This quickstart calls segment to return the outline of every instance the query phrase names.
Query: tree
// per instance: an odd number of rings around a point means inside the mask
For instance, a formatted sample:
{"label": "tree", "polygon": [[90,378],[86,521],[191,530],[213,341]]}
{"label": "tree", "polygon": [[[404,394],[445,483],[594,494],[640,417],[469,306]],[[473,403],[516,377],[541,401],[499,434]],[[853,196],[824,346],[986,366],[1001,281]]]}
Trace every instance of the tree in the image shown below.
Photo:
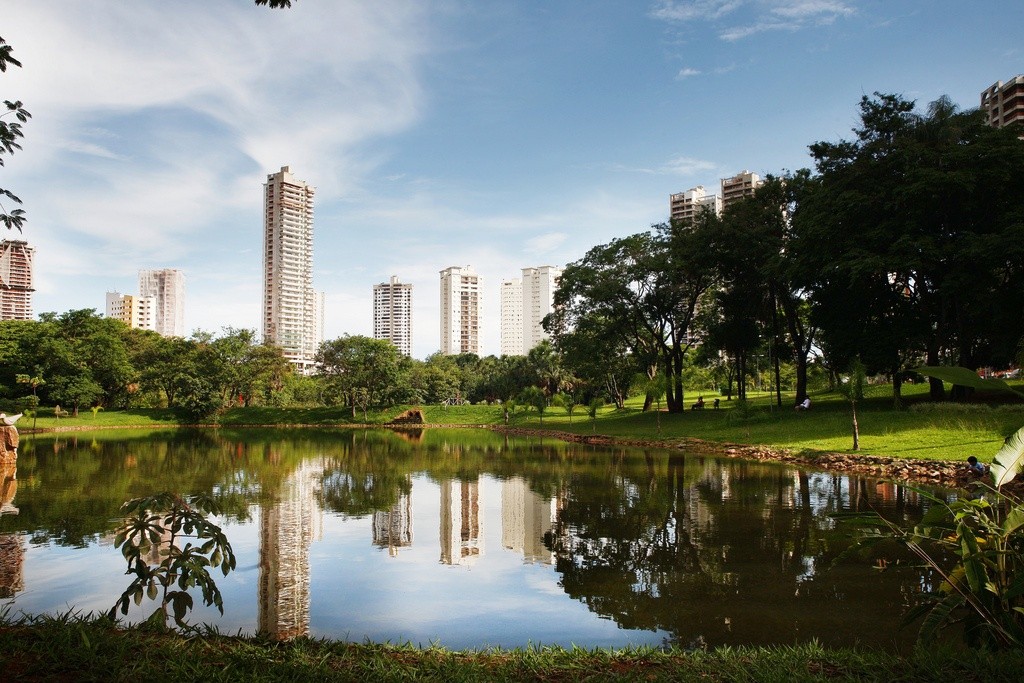
{"label": "tree", "polygon": [[676,224],[655,226],[652,232],[641,233],[592,248],[583,259],[566,267],[555,295],[555,312],[544,320],[557,345],[570,337],[575,329],[587,329],[592,336],[615,342],[613,348],[627,348],[634,357],[658,364],[647,369],[650,377],[659,369],[667,376],[667,403],[671,413],[683,410],[682,370],[686,351],[695,339],[691,329],[699,301],[715,280],[714,266],[706,256],[714,231],[710,223],[702,220],[692,225]]}
{"label": "tree", "polygon": [[357,403],[362,402],[364,406],[369,403],[381,403],[389,399],[388,389],[394,385],[399,369],[398,351],[389,341],[354,335],[345,336],[322,344],[316,355],[316,361],[329,385],[351,405],[354,418]]}
{"label": "tree", "polygon": [[[0,166],[4,165],[3,154],[9,155],[22,148],[18,140],[24,137],[22,126],[32,115],[24,109],[22,101],[4,100],[4,106],[6,110],[0,116]],[[15,208],[8,211],[3,202],[3,197],[17,205],[22,204],[22,200],[10,191],[0,187],[0,220],[9,230],[16,228],[20,233],[25,221],[25,213],[23,209]],[[8,65],[22,67],[21,63],[12,56],[13,48],[0,36],[0,72],[6,72]],[[13,116],[16,121],[5,121],[4,117]]]}
{"label": "tree", "polygon": [[[932,102],[924,114],[915,112],[915,104],[896,95],[875,94],[860,101],[860,124],[853,140],[811,145],[818,173],[793,217],[805,248],[799,251],[803,271],[815,274],[811,286],[831,347],[840,348],[846,332],[863,341],[866,361],[890,363],[894,376],[923,356],[928,366],[956,364],[972,368],[1011,360],[1024,327],[1024,228],[1019,199],[1024,193],[1024,149],[1013,130],[989,127],[980,111],[959,112],[946,97]],[[931,380],[932,399],[944,398],[941,382]],[[859,327],[875,340],[870,343],[854,331]]]}

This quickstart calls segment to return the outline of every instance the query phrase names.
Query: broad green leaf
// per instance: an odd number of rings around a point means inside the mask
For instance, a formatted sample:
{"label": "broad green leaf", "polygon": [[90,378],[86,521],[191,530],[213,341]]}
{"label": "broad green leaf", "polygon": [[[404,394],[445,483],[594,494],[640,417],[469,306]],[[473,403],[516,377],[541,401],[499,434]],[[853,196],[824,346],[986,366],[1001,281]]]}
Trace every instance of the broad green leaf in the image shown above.
{"label": "broad green leaf", "polygon": [[964,386],[984,391],[996,391],[1012,393],[1016,395],[1024,397],[1024,393],[1012,387],[1004,381],[999,379],[987,379],[979,377],[975,371],[961,367],[935,366],[922,366],[914,369],[914,371],[925,376],[935,378],[951,384]]}
{"label": "broad green leaf", "polygon": [[1013,480],[1024,462],[1024,426],[1007,439],[995,456],[990,469],[993,480],[993,486],[998,488]]}

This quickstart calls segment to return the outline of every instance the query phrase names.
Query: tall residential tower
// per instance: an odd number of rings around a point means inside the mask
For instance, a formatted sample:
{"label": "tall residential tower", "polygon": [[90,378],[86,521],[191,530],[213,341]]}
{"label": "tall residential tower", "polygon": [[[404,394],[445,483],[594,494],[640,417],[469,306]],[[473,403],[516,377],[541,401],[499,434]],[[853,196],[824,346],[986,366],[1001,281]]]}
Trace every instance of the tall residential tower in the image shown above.
{"label": "tall residential tower", "polygon": [[157,270],[139,270],[139,298],[151,297],[154,302],[152,313],[153,326],[149,328],[166,337],[183,337],[185,333],[184,318],[184,273],[177,269],[161,269]]}
{"label": "tall residential tower", "polygon": [[562,272],[561,268],[553,266],[540,266],[522,269],[522,334],[523,352],[527,353],[542,341],[550,337],[541,324],[544,318],[553,311],[554,297]]}
{"label": "tall residential tower", "polygon": [[278,173],[269,174],[264,189],[264,274],[262,323],[264,340],[282,348],[285,357],[301,372],[310,372],[320,339],[317,295],[313,287],[313,232],[315,188],[294,177],[289,166],[283,166]]}
{"label": "tall residential tower", "polygon": [[412,284],[400,283],[398,276],[392,276],[389,282],[373,285],[373,338],[391,341],[401,354],[410,357],[412,353]]}
{"label": "tall residential tower", "polygon": [[31,320],[32,316],[31,294],[34,290],[33,281],[33,264],[35,249],[26,242],[19,240],[2,240],[0,244],[0,320]]}
{"label": "tall residential tower", "polygon": [[440,352],[449,356],[464,353],[481,354],[480,335],[481,287],[481,279],[470,266],[452,266],[440,272]]}
{"label": "tall residential tower", "polygon": [[500,328],[500,353],[504,356],[519,356],[524,355],[523,338],[523,292],[522,279],[514,278],[500,282],[500,311],[501,315]]}

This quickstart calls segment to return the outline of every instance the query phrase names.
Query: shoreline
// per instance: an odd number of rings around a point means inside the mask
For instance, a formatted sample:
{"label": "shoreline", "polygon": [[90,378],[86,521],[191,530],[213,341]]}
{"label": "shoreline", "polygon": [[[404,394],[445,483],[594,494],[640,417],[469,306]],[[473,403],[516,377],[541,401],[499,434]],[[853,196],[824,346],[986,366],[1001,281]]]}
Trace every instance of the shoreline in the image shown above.
{"label": "shoreline", "polygon": [[790,449],[768,446],[709,441],[691,437],[664,439],[623,437],[491,424],[437,424],[433,423],[369,424],[277,424],[234,425],[212,424],[122,425],[50,427],[23,430],[23,434],[67,433],[124,429],[177,429],[181,428],[214,429],[324,429],[387,429],[404,431],[418,429],[485,429],[509,435],[553,438],[568,442],[590,445],[675,449],[690,449],[724,457],[761,461],[768,461],[807,466],[823,470],[891,479],[900,483],[915,483],[954,488],[963,488],[981,479],[970,474],[965,463],[954,461],[923,460],[885,456],[804,450],[796,452]]}

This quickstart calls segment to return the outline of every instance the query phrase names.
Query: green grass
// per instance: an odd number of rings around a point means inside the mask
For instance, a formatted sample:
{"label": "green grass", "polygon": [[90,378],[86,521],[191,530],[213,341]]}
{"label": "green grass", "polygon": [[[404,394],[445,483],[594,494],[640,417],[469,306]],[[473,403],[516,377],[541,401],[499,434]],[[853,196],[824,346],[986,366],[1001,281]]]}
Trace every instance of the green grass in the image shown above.
{"label": "green grass", "polygon": [[[835,392],[812,395],[812,410],[798,413],[792,409],[793,397],[784,395],[782,409],[775,406],[771,394],[751,394],[746,406],[722,398],[719,411],[711,408],[711,395],[705,395],[708,408],[671,415],[666,410],[642,412],[642,397],[631,399],[621,411],[609,405],[601,409],[595,425],[580,406],[571,419],[564,408],[547,408],[542,421],[535,410],[517,407],[509,426],[607,436],[633,440],[666,440],[694,438],[712,442],[757,445],[801,451],[852,453],[852,415],[849,403]],[[933,404],[925,402],[927,385],[906,385],[904,393],[910,409],[894,409],[890,385],[868,386],[866,397],[857,406],[861,453],[901,458],[961,461],[971,454],[988,463],[1005,438],[1024,424],[1024,401],[999,404],[986,402]],[[353,419],[351,408],[230,408],[218,420],[224,426],[385,424],[409,406],[369,411],[365,420],[359,409]],[[42,408],[38,420],[39,429],[62,428],[88,429],[130,426],[160,428],[179,424],[170,410],[84,411],[77,417],[54,418],[52,409]],[[450,407],[422,406],[428,424],[459,426],[496,426],[504,423],[501,406],[467,405]],[[32,426],[31,417],[18,422],[23,432]],[[696,392],[687,393],[687,407],[696,400]]]}
{"label": "green grass", "polygon": [[4,680],[117,681],[385,681],[608,681],[619,680],[654,681],[704,680],[715,681],[815,681],[838,680],[916,681],[948,680],[997,682],[1018,680],[1024,661],[1024,652],[988,653],[975,650],[931,650],[900,655],[852,649],[826,649],[814,643],[766,648],[745,647],[687,651],[675,648],[607,650],[539,648],[455,652],[438,647],[365,643],[358,644],[301,638],[281,643],[258,638],[230,637],[203,630],[198,637],[151,633],[139,628],[118,630],[107,620],[68,614],[56,617],[0,619],[0,669]]}

